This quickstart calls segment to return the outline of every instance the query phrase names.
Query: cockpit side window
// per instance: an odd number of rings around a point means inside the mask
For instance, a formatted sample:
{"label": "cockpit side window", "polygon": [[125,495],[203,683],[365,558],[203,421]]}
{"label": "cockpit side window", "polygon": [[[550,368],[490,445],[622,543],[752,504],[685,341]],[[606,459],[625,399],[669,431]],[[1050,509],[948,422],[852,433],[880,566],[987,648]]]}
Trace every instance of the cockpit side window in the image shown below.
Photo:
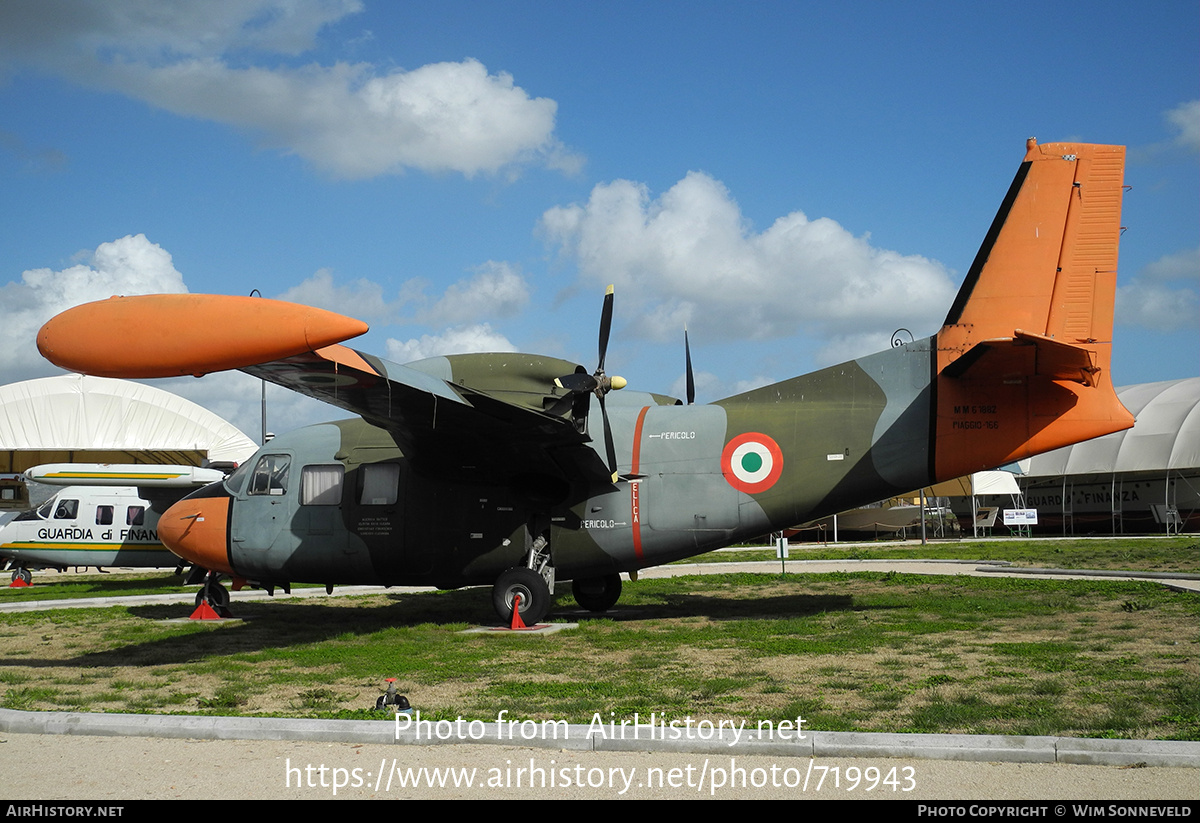
{"label": "cockpit side window", "polygon": [[262,456],[257,463],[252,473],[249,485],[248,494],[253,495],[281,495],[286,494],[291,457],[287,455],[277,454],[268,454]]}
{"label": "cockpit side window", "polygon": [[312,465],[302,467],[300,501],[302,505],[322,505],[335,506],[341,503],[344,480],[344,467],[340,464]]}
{"label": "cockpit side window", "polygon": [[77,517],[78,511],[79,501],[74,499],[63,499],[59,501],[55,510],[54,518],[72,520]]}

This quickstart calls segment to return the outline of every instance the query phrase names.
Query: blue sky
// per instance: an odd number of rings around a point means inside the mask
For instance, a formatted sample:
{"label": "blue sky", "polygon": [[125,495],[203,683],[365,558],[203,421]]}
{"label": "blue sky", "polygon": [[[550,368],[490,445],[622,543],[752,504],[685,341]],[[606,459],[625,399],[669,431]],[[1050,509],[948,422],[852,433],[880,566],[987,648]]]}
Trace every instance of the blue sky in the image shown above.
{"label": "blue sky", "polygon": [[[202,4],[153,0],[5,0],[0,7],[0,302],[4,315],[0,384],[55,373],[32,346],[40,323],[71,305],[120,293],[182,291],[264,295],[313,303],[367,320],[373,330],[349,345],[400,361],[455,351],[519,349],[595,364],[597,324],[604,286],[617,284],[616,320],[606,366],[638,388],[682,394],[682,325],[688,325],[702,402],[878,350],[900,326],[921,337],[935,332],[1024,153],[1025,137],[1128,145],[1113,381],[1120,385],[1200,374],[1200,9],[1195,2],[1064,2],[1034,7],[967,3],[442,2],[216,0]],[[258,383],[240,374],[160,382],[258,434]],[[269,426],[278,431],[339,414],[275,389]]]}

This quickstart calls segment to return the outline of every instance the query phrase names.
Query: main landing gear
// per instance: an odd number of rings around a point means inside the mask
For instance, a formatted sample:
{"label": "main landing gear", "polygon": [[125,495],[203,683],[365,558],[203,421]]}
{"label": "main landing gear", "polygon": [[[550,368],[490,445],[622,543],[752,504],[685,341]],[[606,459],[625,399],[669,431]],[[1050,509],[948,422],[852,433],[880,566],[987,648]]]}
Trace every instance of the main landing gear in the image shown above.
{"label": "main landing gear", "polygon": [[532,626],[542,620],[549,611],[554,584],[554,574],[548,542],[544,536],[538,535],[530,545],[525,566],[511,568],[501,574],[493,586],[493,606],[500,618],[507,623],[512,620],[515,607],[526,626]]}
{"label": "main landing gear", "polygon": [[591,612],[607,612],[618,600],[622,590],[622,583],[619,574],[612,574],[600,577],[576,580],[572,581],[572,593],[579,606]]}
{"label": "main landing gear", "polygon": [[[498,615],[505,621],[510,620],[517,597],[520,597],[519,613],[525,625],[532,625],[542,620],[549,610],[551,595],[546,581],[543,576],[530,569],[517,567],[504,572],[493,587],[493,604]],[[599,613],[606,612],[616,604],[622,591],[622,584],[619,574],[572,581],[572,593],[579,606],[588,611]]]}
{"label": "main landing gear", "polygon": [[503,572],[493,587],[493,605],[501,619],[507,621],[511,619],[515,603],[520,600],[518,608],[521,619],[529,627],[541,621],[549,611],[551,595],[547,582],[540,573],[528,568],[516,567]]}
{"label": "main landing gear", "polygon": [[[544,538],[539,537],[532,544],[526,566],[510,568],[500,575],[493,587],[493,606],[502,620],[507,622],[512,620],[514,607],[518,611],[522,621],[528,627],[543,620],[549,610],[553,593],[554,571]],[[606,612],[616,604],[622,592],[622,581],[617,573],[595,577],[572,580],[572,593],[579,606],[591,612]]]}

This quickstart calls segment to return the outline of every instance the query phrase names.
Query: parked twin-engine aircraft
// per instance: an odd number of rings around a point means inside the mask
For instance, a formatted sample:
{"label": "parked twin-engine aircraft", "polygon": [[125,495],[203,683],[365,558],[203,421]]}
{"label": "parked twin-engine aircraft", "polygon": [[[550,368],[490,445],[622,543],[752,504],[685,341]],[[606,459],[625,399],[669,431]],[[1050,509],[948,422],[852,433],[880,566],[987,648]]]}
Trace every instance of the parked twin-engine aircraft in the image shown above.
{"label": "parked twin-engine aircraft", "polygon": [[637,391],[608,395],[625,382],[604,372],[613,296],[606,296],[596,371],[557,359],[521,354],[458,355],[396,365],[339,344],[368,330],[365,323],[329,312],[265,299],[202,295],[119,297],[70,309],[48,322],[37,336],[41,353],[64,368],[96,375],[143,378],[239,369],[361,415],[361,419],[312,426],[275,439],[229,478],[190,495],[162,516],[159,533],[171,550],[201,566],[270,587],[306,582],[457,587],[491,583],[497,611],[507,620],[516,598],[526,623],[545,616],[556,581],[571,580],[577,601],[587,609],[605,610],[620,596],[620,574],[676,560],[804,521],[1131,426],[1134,421],[1114,395],[1109,367],[1124,159],[1121,146],[1030,142],[1023,162],[940,330],[929,338],[702,406]]}
{"label": "parked twin-engine aircraft", "polygon": [[157,532],[159,516],[189,491],[224,479],[225,473],[217,469],[178,465],[140,464],[47,464],[30,469],[24,473],[25,480],[52,486],[67,486],[36,507],[15,516],[0,527],[0,556],[12,571],[12,579],[31,583],[33,569],[46,568],[65,569],[72,566],[178,567],[182,561],[161,543]]}

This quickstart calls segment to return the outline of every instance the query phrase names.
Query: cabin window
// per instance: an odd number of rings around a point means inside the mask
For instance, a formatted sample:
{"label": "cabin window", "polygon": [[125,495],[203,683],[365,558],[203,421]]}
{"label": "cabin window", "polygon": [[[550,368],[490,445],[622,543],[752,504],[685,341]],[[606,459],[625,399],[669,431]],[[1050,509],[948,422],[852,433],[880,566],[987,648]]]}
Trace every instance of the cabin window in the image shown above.
{"label": "cabin window", "polygon": [[96,525],[109,525],[113,524],[114,507],[110,505],[98,505],[96,511]]}
{"label": "cabin window", "polygon": [[127,511],[126,519],[127,525],[134,526],[139,526],[143,525],[145,508],[142,506],[130,506]]}
{"label": "cabin window", "polygon": [[398,483],[400,467],[398,463],[365,464],[359,471],[359,481],[361,485],[359,499],[360,505],[391,505],[396,502],[398,494]]}
{"label": "cabin window", "polygon": [[251,476],[248,493],[252,495],[282,495],[286,493],[291,457],[287,455],[277,454],[268,454],[260,458],[255,467]]}
{"label": "cabin window", "polygon": [[54,515],[55,519],[67,519],[72,520],[77,517],[79,501],[72,499],[65,499],[58,502]]}
{"label": "cabin window", "polygon": [[335,506],[341,504],[344,473],[344,468],[340,463],[331,465],[312,465],[303,467],[301,479],[301,504]]}

